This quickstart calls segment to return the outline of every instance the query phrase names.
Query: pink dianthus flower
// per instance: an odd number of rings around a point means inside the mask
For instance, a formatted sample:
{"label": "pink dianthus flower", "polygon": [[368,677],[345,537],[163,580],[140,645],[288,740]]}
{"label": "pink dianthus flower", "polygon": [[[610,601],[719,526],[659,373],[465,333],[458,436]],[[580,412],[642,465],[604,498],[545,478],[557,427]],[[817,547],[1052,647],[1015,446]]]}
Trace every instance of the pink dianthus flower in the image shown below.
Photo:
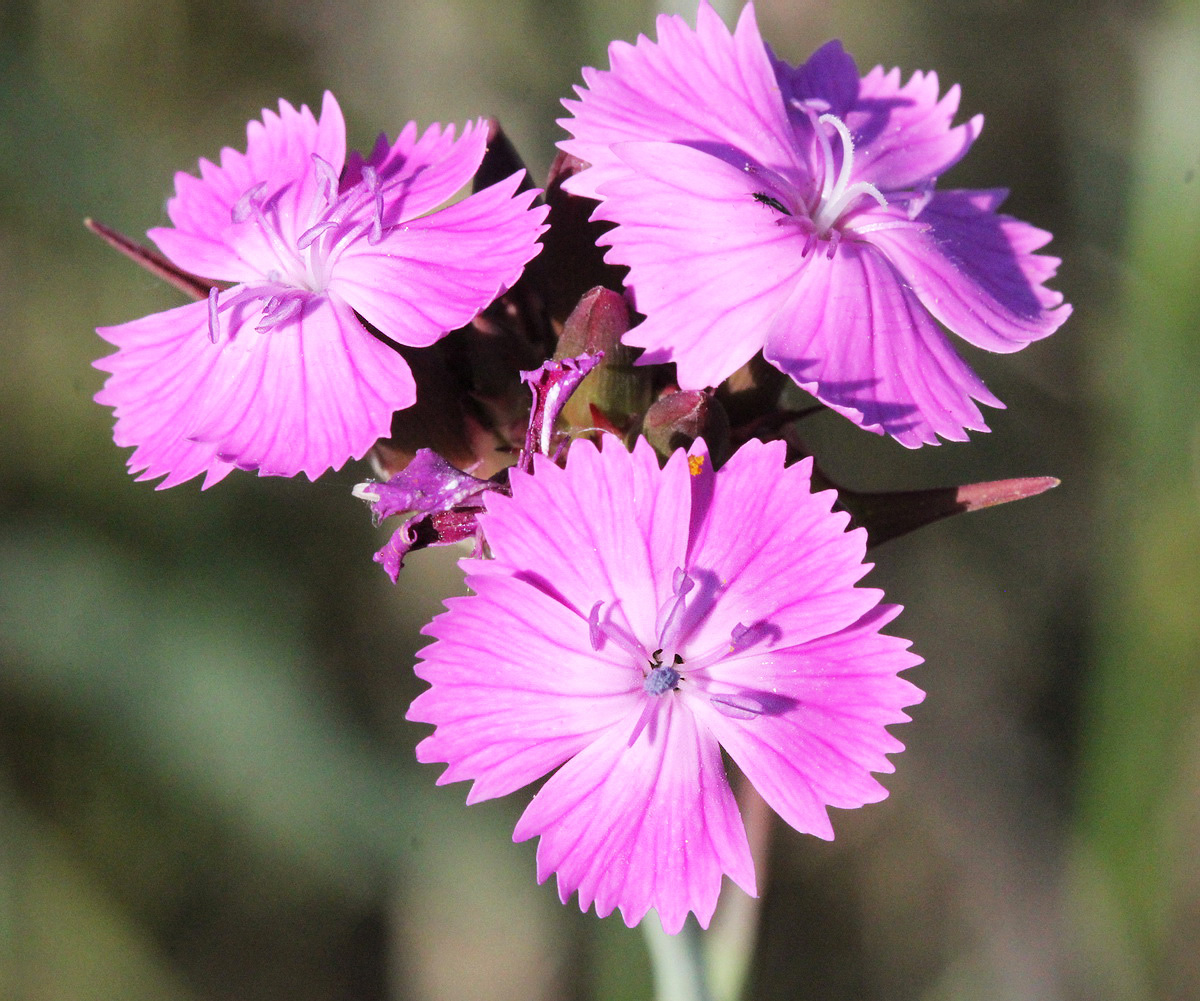
{"label": "pink dianthus flower", "polygon": [[[215,282],[209,299],[97,331],[119,350],[95,364],[111,374],[96,401],[114,407],[116,444],[136,447],[128,466],[143,479],[165,476],[160,489],[205,473],[207,488],[236,467],[287,477],[304,471],[310,478],[362,455],[389,430],[393,412],[413,405],[417,393],[409,366],[390,343],[424,348],[470,320],[518,278],[538,249],[545,207],[531,207],[536,191],[518,193],[520,173],[435,212],[472,178],[486,150],[487,131],[480,123],[468,124],[457,139],[453,128],[406,126],[393,144],[381,135],[370,157],[346,156],[344,119],[333,94],[325,93],[320,117],[284,102],[248,125],[246,153],[223,148],[219,166],[201,159],[199,178],[180,172],[166,210],[174,227],[153,229],[148,234],[176,267]],[[384,336],[368,332],[360,316]]]}
{"label": "pink dianthus flower", "polygon": [[668,932],[678,932],[690,910],[707,927],[725,874],[752,895],[756,885],[746,834],[722,761],[722,747],[776,812],[797,830],[832,839],[827,807],[853,808],[887,796],[871,773],[893,771],[886,755],[903,747],[884,727],[908,720],[902,709],[921,700],[923,693],[896,673],[920,662],[904,640],[879,633],[900,608],[880,604],[881,591],[854,587],[864,573],[865,530],[845,531],[848,517],[830,512],[834,492],[810,493],[811,459],[784,468],[784,444],[751,441],[715,473],[700,442],[689,455],[677,451],[662,468],[644,439],[631,453],[610,437],[601,451],[584,439],[571,445],[565,469],[535,456],[533,474],[512,471],[512,497],[489,492],[479,522],[494,558],[462,560],[473,595],[452,599],[424,631],[436,640],[422,652],[416,673],[433,686],[415,700],[407,717],[437,726],[416,748],[419,761],[449,763],[438,783],[474,779],[468,803],[507,794],[552,772],[517,824],[514,840],[538,836],[538,881],[556,872],[562,901],[578,891],[579,903],[603,916],[618,907],[631,927],[654,907]]}
{"label": "pink dianthus flower", "polygon": [[762,349],[765,358],[822,402],[868,430],[891,435],[907,447],[966,439],[967,429],[988,430],[976,402],[1003,407],[955,352],[938,323],[979,348],[1010,353],[1057,330],[1071,312],[1060,293],[1045,288],[1059,260],[1035,253],[1051,235],[997,211],[1007,193],[1001,190],[935,190],[936,179],[964,155],[982,128],[982,116],[951,126],[960,99],[957,84],[940,98],[937,74],[917,72],[904,84],[897,69],[877,67],[863,77],[837,41],[826,44],[799,68],[777,59],[763,41],[749,4],[732,35],[709,5],[701,3],[694,32],[677,16],[658,17],[658,39],[610,45],[611,71],[584,69],[578,101],[563,101],[574,117],[559,122],[574,136],[559,146],[592,165],[564,185],[570,192],[602,200],[594,218],[618,224],[601,241],[612,246],[605,259],[628,267],[637,307],[647,318],[624,337],[626,343],[647,349],[640,363],[675,362],[681,388],[716,386]]}

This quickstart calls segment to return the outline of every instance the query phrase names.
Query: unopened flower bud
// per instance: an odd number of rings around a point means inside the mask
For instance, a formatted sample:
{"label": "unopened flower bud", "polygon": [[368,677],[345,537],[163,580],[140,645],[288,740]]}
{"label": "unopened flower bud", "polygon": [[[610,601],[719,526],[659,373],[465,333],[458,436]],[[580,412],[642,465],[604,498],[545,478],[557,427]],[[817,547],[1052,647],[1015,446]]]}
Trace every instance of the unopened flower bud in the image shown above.
{"label": "unopened flower bud", "polygon": [[688,449],[697,438],[703,437],[717,466],[721,465],[729,453],[729,421],[724,409],[708,390],[689,390],[671,392],[660,397],[646,412],[642,432],[663,459],[679,448]]}
{"label": "unopened flower bud", "polygon": [[650,404],[651,375],[648,369],[634,367],[633,362],[637,352],[621,343],[621,337],[630,327],[629,312],[623,296],[609,289],[597,286],[584,295],[565,323],[555,355],[559,359],[575,357],[585,354],[603,354],[603,359],[582,383],[563,410],[563,418],[574,428],[594,427],[600,418],[606,429],[625,433]]}

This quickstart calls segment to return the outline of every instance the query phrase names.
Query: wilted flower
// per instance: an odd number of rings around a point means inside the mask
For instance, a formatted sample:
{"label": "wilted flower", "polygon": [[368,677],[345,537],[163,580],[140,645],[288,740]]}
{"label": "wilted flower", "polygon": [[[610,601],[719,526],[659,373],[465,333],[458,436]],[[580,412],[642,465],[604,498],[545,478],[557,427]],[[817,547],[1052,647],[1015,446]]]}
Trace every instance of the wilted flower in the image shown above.
{"label": "wilted flower", "polygon": [[97,331],[120,349],[96,364],[112,374],[96,399],[116,410],[116,444],[137,446],[128,465],[144,479],[165,475],[164,488],[206,472],[205,487],[221,479],[235,466],[274,475],[318,474],[364,453],[389,430],[392,413],[415,403],[416,389],[408,365],[390,343],[423,348],[465,323],[519,277],[526,262],[537,253],[544,208],[530,207],[536,192],[518,193],[519,174],[438,211],[433,211],[470,181],[484,154],[488,132],[477,122],[455,137],[454,127],[431,126],[421,135],[411,122],[393,144],[382,135],[370,157],[346,156],[344,120],[335,98],[326,92],[320,117],[284,102],[247,127],[247,153],[224,148],[218,165],[201,159],[199,178],[180,172],[167,210],[174,227],[150,230],[149,235],[175,266],[214,282],[210,299]]}
{"label": "wilted flower", "polygon": [[584,439],[572,444],[564,470],[538,455],[532,473],[512,471],[512,497],[488,492],[479,522],[494,558],[463,560],[473,595],[452,599],[425,631],[436,640],[422,652],[417,674],[433,686],[416,699],[407,716],[437,727],[416,749],[420,761],[449,763],[439,783],[473,779],[468,803],[504,795],[553,772],[516,824],[515,840],[539,836],[538,881],[556,872],[563,901],[577,890],[581,907],[605,916],[617,907],[631,926],[654,907],[668,932],[678,932],[690,910],[706,926],[714,910],[723,873],[751,894],[756,885],[746,834],[721,760],[723,747],[770,805],[795,829],[832,838],[827,807],[855,808],[887,794],[870,773],[892,771],[886,755],[903,747],[884,727],[908,719],[903,710],[923,694],[896,673],[919,662],[904,640],[879,633],[900,608],[880,604],[881,591],[854,587],[866,571],[863,530],[846,532],[847,515],[830,513],[834,492],[810,494],[810,459],[784,469],[784,445],[751,441],[715,473],[702,444],[673,454],[663,469],[644,439],[631,453],[610,437],[601,451]]}
{"label": "wilted flower", "polygon": [[952,348],[938,322],[979,348],[1009,353],[1055,331],[1070,313],[1060,294],[1043,287],[1056,271],[1058,259],[1033,253],[1050,239],[1049,234],[997,211],[1006,194],[998,190],[935,190],[936,179],[963,156],[983,126],[981,115],[952,128],[960,94],[956,85],[940,98],[937,74],[916,73],[903,84],[898,70],[875,69],[860,79],[853,59],[832,41],[797,69],[775,58],[760,36],[751,6],[746,7],[732,35],[708,5],[701,3],[695,32],[676,16],[658,18],[658,40],[610,46],[611,71],[586,70],[578,101],[563,102],[574,116],[561,122],[574,136],[560,147],[593,165],[564,184],[570,192],[603,200],[594,217],[618,224],[602,241],[612,246],[606,260],[630,267],[629,281],[646,321],[628,332],[624,342],[647,349],[641,363],[674,362],[684,390],[716,385],[758,353],[827,405],[869,430],[888,433],[910,448],[987,429],[976,402],[1002,406]]}

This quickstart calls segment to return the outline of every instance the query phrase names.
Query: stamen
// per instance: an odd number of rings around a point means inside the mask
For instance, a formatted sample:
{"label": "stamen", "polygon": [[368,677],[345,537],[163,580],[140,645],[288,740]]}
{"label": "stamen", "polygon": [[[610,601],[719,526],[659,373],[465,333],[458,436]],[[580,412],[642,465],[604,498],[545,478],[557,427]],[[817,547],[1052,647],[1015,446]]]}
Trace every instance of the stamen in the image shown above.
{"label": "stamen", "polygon": [[627,742],[627,746],[632,747],[636,742],[638,738],[656,714],[660,703],[654,700],[647,699],[645,702],[641,713]]}
{"label": "stamen", "polygon": [[336,220],[328,219],[314,225],[304,232],[297,240],[297,247],[301,250],[305,250],[310,246],[324,233],[339,226]]}
{"label": "stamen", "polygon": [[231,209],[231,219],[234,224],[240,224],[246,221],[254,214],[263,193],[267,186],[267,181],[262,181],[246,190]]}
{"label": "stamen", "polygon": [[291,293],[286,293],[269,298],[263,308],[261,319],[255,329],[259,332],[264,332],[282,325],[293,318],[302,310],[308,293],[298,291]]}
{"label": "stamen", "polygon": [[654,668],[646,678],[643,685],[644,690],[648,695],[661,696],[676,688],[681,678],[680,674],[673,666],[660,664]]}
{"label": "stamen", "polygon": [[761,621],[750,626],[738,623],[731,632],[730,643],[728,653],[737,653],[748,648],[770,633],[768,626]]}
{"label": "stamen", "polygon": [[592,608],[588,616],[589,638],[594,650],[599,651],[605,642],[612,641],[636,662],[642,661],[645,657],[645,650],[628,636],[621,628],[611,621],[602,621],[601,612],[604,602],[599,600]]}
{"label": "stamen", "polygon": [[220,333],[218,307],[218,303],[219,289],[215,286],[210,288],[208,296],[208,324],[210,341],[214,344],[218,343]]}
{"label": "stamen", "polygon": [[597,601],[593,606],[588,616],[589,634],[590,642],[593,650],[599,652],[603,635],[601,631],[599,616],[600,610],[603,605],[603,601]]}
{"label": "stamen", "polygon": [[739,623],[732,631],[728,642],[719,643],[715,647],[695,656],[689,656],[687,663],[689,675],[694,676],[704,671],[713,664],[724,660],[747,649],[771,634],[772,628],[766,623],[760,622],[748,627]]}
{"label": "stamen", "polygon": [[832,106],[828,101],[822,98],[813,97],[804,99],[792,98],[789,103],[795,108],[811,118],[814,112],[820,114],[827,113]]}
{"label": "stamen", "polygon": [[732,694],[730,695],[713,695],[708,698],[710,702],[719,713],[734,719],[747,720],[756,718],[763,714],[763,707],[760,701],[750,696]]}
{"label": "stamen", "polygon": [[362,169],[363,181],[369,195],[373,198],[374,208],[370,230],[368,234],[368,244],[373,246],[379,243],[383,237],[382,221],[383,217],[383,198],[382,189],[376,168],[370,165],[364,165]]}
{"label": "stamen", "polygon": [[908,220],[914,221],[932,199],[935,191],[937,177],[931,177],[923,183],[921,187],[915,192],[907,207]]}
{"label": "stamen", "polygon": [[[263,181],[248,189],[239,199],[231,211],[231,217],[234,223],[243,223],[253,218],[270,246],[283,273],[289,276],[285,281],[289,284],[303,284],[303,279],[298,280],[292,277],[299,260],[296,247],[290,245],[283,237],[277,227],[264,211],[260,197],[267,186],[267,182]],[[274,269],[270,269],[267,276],[269,281],[281,280],[274,276],[279,273]]]}
{"label": "stamen", "polygon": [[674,654],[674,642],[685,608],[685,596],[695,587],[695,581],[680,567],[676,567],[673,577],[673,596],[666,601],[659,610],[656,620],[656,635],[665,650],[669,646]]}
{"label": "stamen", "polygon": [[311,155],[314,165],[314,171],[321,187],[321,191],[327,205],[332,206],[337,199],[339,183],[338,175],[330,163],[316,153]]}

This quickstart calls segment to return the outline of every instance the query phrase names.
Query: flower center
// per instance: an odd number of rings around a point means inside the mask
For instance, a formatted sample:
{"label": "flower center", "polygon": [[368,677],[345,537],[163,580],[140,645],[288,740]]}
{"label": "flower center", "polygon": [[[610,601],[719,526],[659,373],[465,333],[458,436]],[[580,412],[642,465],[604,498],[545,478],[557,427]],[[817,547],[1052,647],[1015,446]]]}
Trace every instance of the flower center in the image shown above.
{"label": "flower center", "polygon": [[766,622],[735,625],[730,635],[707,650],[689,652],[686,675],[681,671],[686,661],[680,650],[696,624],[695,620],[685,631],[687,597],[696,587],[696,580],[680,566],[674,571],[671,594],[658,610],[654,631],[656,645],[652,652],[604,613],[605,602],[597,601],[587,615],[591,647],[598,651],[609,641],[630,655],[632,667],[642,675],[641,689],[646,698],[628,741],[630,747],[669,704],[661,698],[673,692],[683,693],[682,682],[692,695],[706,698],[717,711],[724,715],[743,720],[753,719],[765,712],[761,693],[743,690],[708,673],[725,660],[771,639],[774,629]]}
{"label": "flower center", "polygon": [[377,170],[369,164],[362,167],[360,181],[339,192],[339,177],[330,163],[313,153],[313,170],[318,190],[308,206],[307,228],[293,238],[296,226],[285,226],[278,207],[282,190],[267,195],[267,181],[259,182],[247,189],[230,210],[232,224],[252,223],[264,242],[245,253],[265,279],[240,286],[232,295],[220,296],[215,288],[209,299],[209,337],[215,344],[220,338],[219,313],[247,301],[261,302],[261,316],[255,328],[260,332],[280,328],[300,314],[314,295],[321,295],[328,286],[337,257],[346,246],[365,235],[372,246],[383,239],[384,190]]}
{"label": "flower center", "polygon": [[[824,168],[822,183],[811,216],[818,237],[824,237],[862,197],[872,198],[882,207],[886,207],[888,201],[874,185],[864,181],[851,182],[854,157],[854,145],[850,131],[841,119],[831,114],[821,114],[814,124],[814,131],[821,149]],[[830,125],[841,141],[842,155],[840,169],[836,168],[833,148],[829,136],[821,126]]]}
{"label": "flower center", "polygon": [[664,695],[668,692],[676,689],[682,677],[676,666],[683,664],[683,658],[677,653],[672,664],[665,664],[661,663],[662,649],[655,651],[649,662],[651,669],[644,682],[643,689],[647,694],[658,696]]}

